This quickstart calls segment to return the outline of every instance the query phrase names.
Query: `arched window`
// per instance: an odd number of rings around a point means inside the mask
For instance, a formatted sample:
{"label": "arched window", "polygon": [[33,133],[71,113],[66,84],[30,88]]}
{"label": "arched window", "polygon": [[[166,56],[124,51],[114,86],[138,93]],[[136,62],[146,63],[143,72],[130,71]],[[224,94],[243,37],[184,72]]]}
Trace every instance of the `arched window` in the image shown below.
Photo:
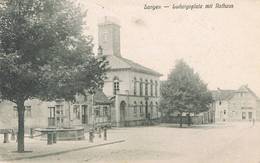
{"label": "arched window", "polygon": [[134,115],[136,118],[137,114],[137,104],[135,100],[134,102]]}
{"label": "arched window", "polygon": [[145,96],[148,96],[148,80],[146,78],[145,83]]}
{"label": "arched window", "polygon": [[113,94],[116,95],[119,90],[120,86],[119,88],[119,78],[118,77],[114,77],[113,84]]}
{"label": "arched window", "polygon": [[137,93],[137,81],[135,76],[134,78],[134,95],[138,94]]}
{"label": "arched window", "polygon": [[153,81],[151,79],[150,84],[150,95],[153,96]]}
{"label": "arched window", "polygon": [[140,78],[140,96],[143,96],[143,80],[144,79]]}
{"label": "arched window", "polygon": [[155,81],[155,96],[158,97],[158,83],[159,82]]}

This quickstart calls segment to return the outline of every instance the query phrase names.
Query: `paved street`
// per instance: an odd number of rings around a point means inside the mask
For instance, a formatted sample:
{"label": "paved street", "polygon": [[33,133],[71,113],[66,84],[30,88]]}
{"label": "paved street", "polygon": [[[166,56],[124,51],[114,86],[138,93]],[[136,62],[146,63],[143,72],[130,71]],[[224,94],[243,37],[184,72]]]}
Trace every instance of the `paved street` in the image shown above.
{"label": "paved street", "polygon": [[[214,125],[196,126],[189,128],[177,128],[176,126],[172,125],[161,124],[160,126],[127,128],[120,128],[109,130],[109,135],[112,140],[125,140],[124,142],[84,149],[72,152],[68,152],[55,155],[46,156],[29,159],[23,159],[15,162],[43,162],[47,161],[58,162],[116,162],[124,163],[133,162],[142,162],[146,161],[153,162],[173,162],[206,163],[260,163],[260,125],[259,123],[254,126],[248,122],[241,123],[219,124]],[[48,150],[47,145],[42,145],[42,148]]]}

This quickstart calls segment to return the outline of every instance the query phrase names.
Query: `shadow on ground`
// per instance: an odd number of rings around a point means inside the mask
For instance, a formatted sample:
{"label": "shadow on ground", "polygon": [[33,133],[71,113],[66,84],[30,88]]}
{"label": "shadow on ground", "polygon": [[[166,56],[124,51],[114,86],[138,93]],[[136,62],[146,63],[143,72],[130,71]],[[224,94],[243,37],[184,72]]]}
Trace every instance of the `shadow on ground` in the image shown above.
{"label": "shadow on ground", "polygon": [[179,124],[169,123],[162,123],[157,126],[159,127],[171,128],[184,129],[211,129],[222,128],[233,127],[231,126],[233,125],[224,123],[212,124],[208,124],[194,125],[188,126],[187,124],[183,124],[181,128]]}

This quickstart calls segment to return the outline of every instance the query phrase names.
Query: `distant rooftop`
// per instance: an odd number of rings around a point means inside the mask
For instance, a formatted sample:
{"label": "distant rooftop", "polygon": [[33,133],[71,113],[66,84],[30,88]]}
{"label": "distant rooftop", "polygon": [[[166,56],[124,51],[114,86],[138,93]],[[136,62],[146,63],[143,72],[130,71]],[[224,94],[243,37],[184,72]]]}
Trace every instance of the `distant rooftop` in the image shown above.
{"label": "distant rooftop", "polygon": [[238,90],[224,90],[220,89],[211,91],[212,93],[213,99],[216,100],[228,100],[232,98],[236,93],[243,92],[248,92],[252,94],[255,98],[259,99],[253,91],[246,85],[242,85]]}

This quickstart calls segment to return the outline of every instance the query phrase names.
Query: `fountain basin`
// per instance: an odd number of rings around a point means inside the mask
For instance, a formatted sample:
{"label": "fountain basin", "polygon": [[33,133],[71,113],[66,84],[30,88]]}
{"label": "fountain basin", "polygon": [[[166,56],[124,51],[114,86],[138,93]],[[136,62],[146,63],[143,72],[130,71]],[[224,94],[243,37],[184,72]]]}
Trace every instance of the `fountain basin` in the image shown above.
{"label": "fountain basin", "polygon": [[38,134],[41,140],[47,140],[47,134],[52,133],[56,133],[56,136],[57,140],[61,141],[76,140],[83,140],[85,139],[84,132],[84,128],[82,127],[75,127],[71,128],[37,128],[33,130],[39,133]]}

